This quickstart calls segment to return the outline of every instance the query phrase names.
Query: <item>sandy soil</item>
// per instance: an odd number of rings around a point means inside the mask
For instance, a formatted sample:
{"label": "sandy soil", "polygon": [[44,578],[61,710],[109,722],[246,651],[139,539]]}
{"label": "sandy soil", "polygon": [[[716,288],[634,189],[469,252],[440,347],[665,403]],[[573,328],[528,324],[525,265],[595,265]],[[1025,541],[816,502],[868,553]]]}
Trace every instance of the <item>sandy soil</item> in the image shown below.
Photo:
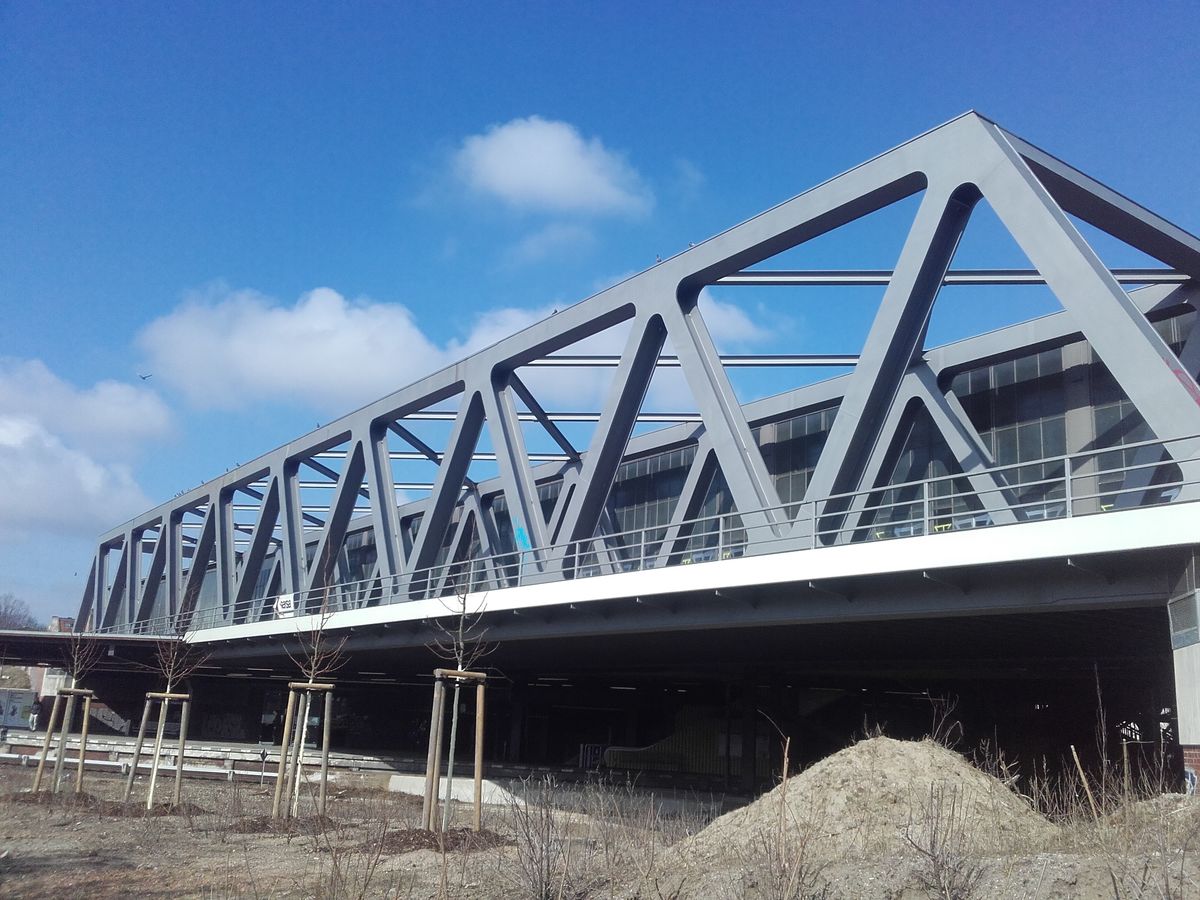
{"label": "sandy soil", "polygon": [[[646,794],[611,787],[578,790],[542,785],[530,790],[528,806],[486,809],[482,837],[458,828],[447,836],[444,853],[434,836],[416,829],[420,800],[348,784],[332,789],[328,819],[309,816],[281,826],[268,818],[272,795],[260,786],[190,781],[182,810],[127,808],[118,802],[124,785],[112,778],[88,776],[86,797],[31,798],[29,769],[0,768],[0,896],[21,898],[216,897],[293,898],[378,897],[498,900],[531,896],[636,900],[834,900],[917,900],[928,897],[1058,899],[1200,897],[1200,869],[1193,857],[1200,844],[1200,800],[1174,794],[1114,804],[1097,820],[1081,804],[1066,824],[1047,821],[1028,801],[939,744],[872,738],[825,759],[748,806],[709,822],[668,817]],[[466,822],[466,809],[455,809],[456,822]]]}
{"label": "sandy soil", "polygon": [[[308,817],[278,828],[269,821],[271,794],[257,785],[199,782],[186,784],[184,811],[169,814],[161,807],[148,816],[141,803],[125,809],[118,801],[124,786],[115,778],[88,775],[84,801],[67,794],[50,802],[30,802],[31,771],[6,767],[0,773],[0,897],[37,898],[274,897],[374,896],[433,897],[445,879],[447,892],[461,896],[502,897],[485,883],[496,866],[496,840],[473,840],[461,830],[451,834],[445,875],[441,854],[430,849],[431,835],[414,829],[420,810],[420,799],[385,792],[345,790],[332,794],[327,822]],[[134,797],[144,795],[140,784]]]}

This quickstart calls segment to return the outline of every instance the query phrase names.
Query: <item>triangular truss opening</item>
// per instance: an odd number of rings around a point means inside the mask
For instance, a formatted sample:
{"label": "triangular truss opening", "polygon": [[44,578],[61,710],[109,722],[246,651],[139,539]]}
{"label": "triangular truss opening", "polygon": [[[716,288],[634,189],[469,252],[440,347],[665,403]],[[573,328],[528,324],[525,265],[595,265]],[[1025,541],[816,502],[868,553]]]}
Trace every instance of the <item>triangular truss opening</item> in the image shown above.
{"label": "triangular truss opening", "polygon": [[[987,199],[979,199],[975,204],[953,258],[950,276],[940,290],[933,306],[924,343],[925,348],[936,347],[1061,311],[1063,306],[1046,283],[1039,283],[1039,276],[1032,263],[1000,220]],[[1008,273],[1027,273],[1028,284],[1016,282]],[[988,273],[995,273],[989,282]]]}

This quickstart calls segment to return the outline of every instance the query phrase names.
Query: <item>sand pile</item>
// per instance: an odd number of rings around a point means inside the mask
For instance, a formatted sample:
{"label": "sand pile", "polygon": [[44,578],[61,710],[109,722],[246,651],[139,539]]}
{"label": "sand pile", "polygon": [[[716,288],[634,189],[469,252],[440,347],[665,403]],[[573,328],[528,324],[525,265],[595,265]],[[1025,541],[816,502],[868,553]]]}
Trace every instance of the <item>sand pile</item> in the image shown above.
{"label": "sand pile", "polygon": [[902,852],[907,846],[905,829],[918,828],[931,812],[931,791],[942,798],[943,818],[948,817],[951,797],[957,804],[955,819],[960,824],[966,845],[981,852],[999,852],[1016,847],[1030,847],[1053,837],[1056,828],[998,780],[976,769],[961,756],[932,741],[910,742],[878,737],[861,742],[824,759],[751,804],[720,817],[679,848],[709,860],[731,860],[756,852],[783,829],[791,838],[804,833],[813,835],[819,855],[828,858]]}

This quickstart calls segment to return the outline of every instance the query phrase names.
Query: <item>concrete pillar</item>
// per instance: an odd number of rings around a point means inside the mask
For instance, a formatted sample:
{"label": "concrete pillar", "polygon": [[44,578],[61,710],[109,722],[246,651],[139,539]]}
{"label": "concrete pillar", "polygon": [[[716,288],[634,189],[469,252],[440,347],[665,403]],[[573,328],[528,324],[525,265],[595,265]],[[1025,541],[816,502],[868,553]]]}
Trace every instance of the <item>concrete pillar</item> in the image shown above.
{"label": "concrete pillar", "polygon": [[1181,748],[1188,793],[1195,793],[1200,772],[1200,594],[1196,591],[1197,572],[1196,559],[1194,555],[1176,583],[1177,595],[1168,605],[1175,680],[1176,710],[1178,726],[1177,737]]}

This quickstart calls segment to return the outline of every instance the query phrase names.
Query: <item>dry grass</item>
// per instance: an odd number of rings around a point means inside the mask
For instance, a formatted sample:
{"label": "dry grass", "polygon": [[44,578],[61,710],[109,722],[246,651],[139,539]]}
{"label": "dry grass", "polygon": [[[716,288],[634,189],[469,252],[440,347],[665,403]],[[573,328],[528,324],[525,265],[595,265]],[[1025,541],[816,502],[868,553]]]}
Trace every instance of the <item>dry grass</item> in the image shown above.
{"label": "dry grass", "polygon": [[[79,839],[100,841],[88,852],[110,857],[103,842],[123,833],[134,845],[159,848],[174,840],[204,886],[195,896],[358,898],[386,897],[500,900],[678,900],[715,897],[742,900],[820,900],[924,896],[953,900],[1003,896],[1054,899],[1074,896],[1176,900],[1200,895],[1200,801],[1177,794],[1166,770],[1149,767],[1127,778],[1122,764],[1083,774],[1072,767],[1053,775],[1044,763],[1024,776],[992,748],[981,748],[974,766],[936,745],[872,738],[797,776],[782,772],[779,786],[752,807],[710,823],[711,805],[694,798],[686,813],[669,814],[662,799],[630,782],[600,782],[576,787],[542,779],[515,786],[509,807],[486,809],[484,834],[458,829],[442,834],[419,830],[420,798],[350,787],[330,792],[329,815],[271,822],[269,788],[237,783],[195,785],[196,805],[152,811],[119,804],[119,780],[95,778],[93,795],[30,796],[10,777],[8,793],[0,795],[0,818],[45,825],[48,832],[86,820]],[[903,779],[921,759],[930,760],[931,781],[902,791]],[[11,868],[31,879],[41,870]],[[1085,785],[1096,799],[1093,813]]]}

